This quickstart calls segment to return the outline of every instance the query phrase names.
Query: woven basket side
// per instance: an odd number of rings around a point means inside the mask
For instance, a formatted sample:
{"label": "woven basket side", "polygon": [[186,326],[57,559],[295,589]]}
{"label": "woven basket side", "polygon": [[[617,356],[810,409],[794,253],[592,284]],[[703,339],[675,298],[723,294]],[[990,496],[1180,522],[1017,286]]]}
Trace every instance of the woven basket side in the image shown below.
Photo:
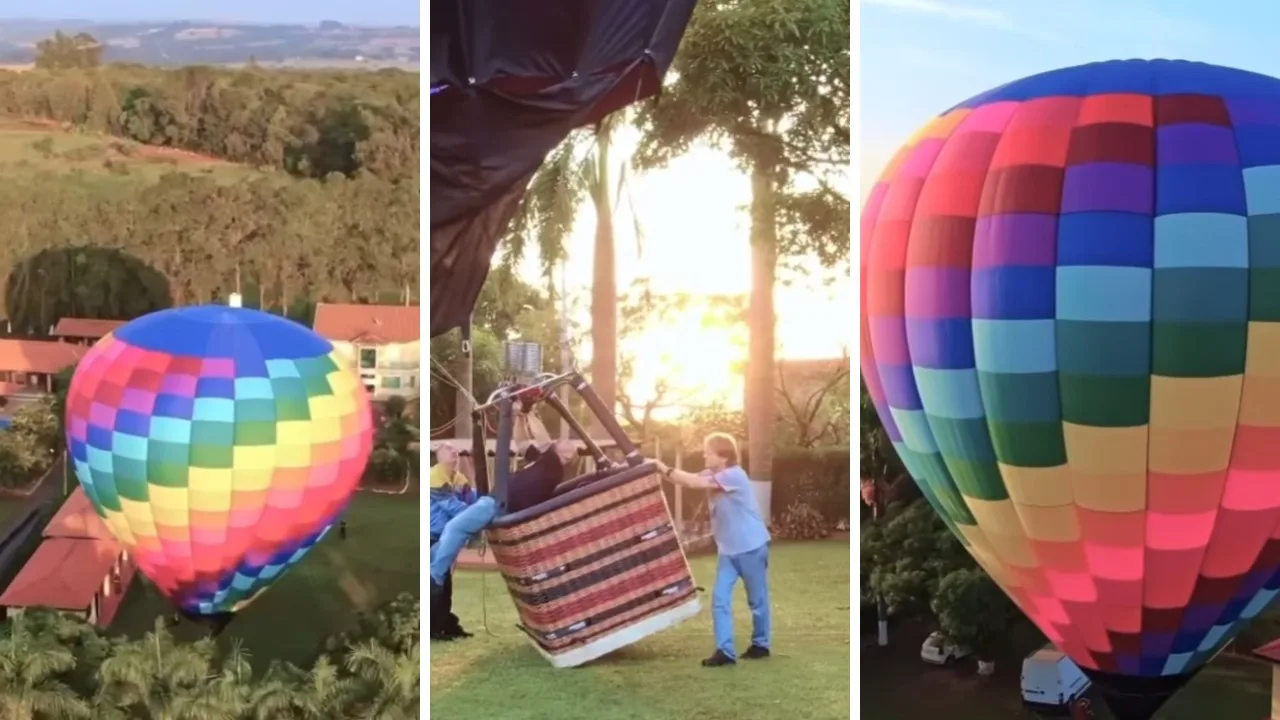
{"label": "woven basket side", "polygon": [[625,538],[670,526],[672,522],[664,504],[656,501],[652,493],[646,493],[584,517],[547,534],[536,536],[515,544],[491,543],[495,560],[504,573],[533,576],[554,570],[575,559],[598,551],[602,547],[615,546]]}
{"label": "woven basket side", "polygon": [[517,525],[488,530],[489,542],[527,634],[549,653],[561,652],[627,627],[689,600],[697,591],[657,475],[647,475]]}
{"label": "woven basket side", "polygon": [[497,544],[521,544],[542,535],[555,532],[564,526],[573,524],[596,512],[603,511],[616,504],[649,491],[661,493],[661,487],[657,475],[649,474],[580,499],[576,502],[540,515],[517,525],[490,529],[490,540]]}

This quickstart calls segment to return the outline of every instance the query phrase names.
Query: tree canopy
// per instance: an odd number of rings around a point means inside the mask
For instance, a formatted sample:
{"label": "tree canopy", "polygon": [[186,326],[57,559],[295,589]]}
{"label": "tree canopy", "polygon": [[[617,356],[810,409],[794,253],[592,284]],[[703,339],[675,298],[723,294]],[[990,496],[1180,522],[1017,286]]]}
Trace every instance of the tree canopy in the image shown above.
{"label": "tree canopy", "polygon": [[0,625],[0,717],[13,720],[43,720],[165,718],[176,720],[328,720],[336,718],[380,718],[402,720],[418,717],[420,702],[420,613],[418,600],[406,594],[378,608],[350,632],[336,635],[307,668],[281,662],[259,663],[255,673],[253,658],[235,641],[222,651],[211,638],[184,642],[161,618],[142,638],[107,637],[80,619],[61,613],[34,608],[25,610]]}
{"label": "tree canopy", "polygon": [[333,172],[351,176],[361,171],[387,179],[417,181],[420,171],[419,74],[394,70],[368,71],[235,69],[198,66],[163,68],[116,64],[97,67],[100,47],[91,37],[58,35],[42,43],[36,70],[25,72],[0,71],[0,114],[55,121],[84,130],[113,135],[146,144],[177,148],[256,166],[280,168],[294,175],[321,179]]}
{"label": "tree canopy", "polygon": [[53,37],[37,42],[36,49],[35,67],[41,69],[82,69],[98,67],[102,63],[103,45],[91,35],[83,32],[70,35],[57,31]]}

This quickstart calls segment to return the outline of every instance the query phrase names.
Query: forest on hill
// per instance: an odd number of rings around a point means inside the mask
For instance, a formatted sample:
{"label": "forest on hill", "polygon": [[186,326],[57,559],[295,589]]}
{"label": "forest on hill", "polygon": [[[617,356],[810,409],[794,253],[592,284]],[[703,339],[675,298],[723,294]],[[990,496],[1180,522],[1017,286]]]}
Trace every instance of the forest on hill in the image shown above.
{"label": "forest on hill", "polygon": [[97,67],[0,71],[0,115],[56,121],[79,131],[105,133],[151,145],[172,147],[260,167],[278,167],[294,175],[317,178],[336,172],[351,175],[361,170],[388,179],[417,181],[419,170],[419,75],[397,70],[370,72],[325,70],[235,69],[195,66],[172,69],[132,65],[105,65]]}
{"label": "forest on hill", "polygon": [[419,279],[419,95],[417,75],[398,71],[364,72],[189,68],[163,69],[126,65],[0,72],[0,115],[55,124],[67,132],[113,136],[128,142],[183,150],[260,168],[230,183],[176,166],[152,184],[131,180],[109,183],[85,175],[28,167],[21,182],[0,182],[0,276],[5,277],[5,315],[17,333],[41,332],[60,316],[126,318],[172,304],[207,302],[241,291],[247,303],[309,321],[310,305],[317,301],[416,302]]}

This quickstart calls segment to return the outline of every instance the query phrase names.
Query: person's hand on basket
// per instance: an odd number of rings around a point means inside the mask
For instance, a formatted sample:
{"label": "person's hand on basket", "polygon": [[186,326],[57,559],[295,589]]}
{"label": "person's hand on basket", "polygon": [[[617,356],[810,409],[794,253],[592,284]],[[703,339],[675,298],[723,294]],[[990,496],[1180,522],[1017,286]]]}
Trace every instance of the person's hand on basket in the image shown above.
{"label": "person's hand on basket", "polygon": [[666,464],[660,460],[654,460],[655,464],[660,475],[664,478],[669,477],[669,472],[670,468]]}

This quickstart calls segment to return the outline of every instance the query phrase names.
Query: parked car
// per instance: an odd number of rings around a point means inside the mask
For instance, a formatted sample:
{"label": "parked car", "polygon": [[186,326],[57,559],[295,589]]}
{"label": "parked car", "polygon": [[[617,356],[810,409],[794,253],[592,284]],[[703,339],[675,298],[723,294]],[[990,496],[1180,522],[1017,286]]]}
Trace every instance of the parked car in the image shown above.
{"label": "parked car", "polygon": [[936,665],[946,665],[970,655],[971,651],[967,648],[946,642],[940,632],[932,632],[921,646],[921,659],[928,663]]}
{"label": "parked car", "polygon": [[1073,661],[1051,644],[1027,656],[1022,663],[1021,692],[1025,704],[1034,709],[1066,712],[1090,687],[1090,681]]}

